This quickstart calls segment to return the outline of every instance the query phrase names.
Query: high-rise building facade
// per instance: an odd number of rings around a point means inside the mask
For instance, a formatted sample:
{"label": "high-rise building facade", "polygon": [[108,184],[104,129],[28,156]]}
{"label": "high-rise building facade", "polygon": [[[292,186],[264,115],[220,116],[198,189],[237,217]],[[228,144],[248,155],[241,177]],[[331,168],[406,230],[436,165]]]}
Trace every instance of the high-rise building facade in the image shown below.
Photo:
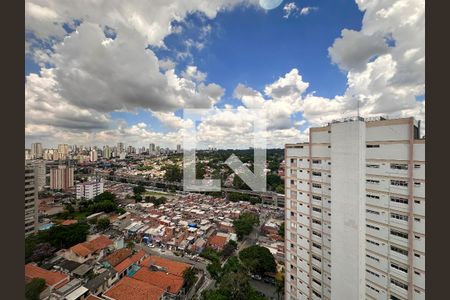
{"label": "high-rise building facade", "polygon": [[111,151],[110,147],[106,145],[106,146],[103,147],[103,158],[108,159],[112,158],[111,157]]}
{"label": "high-rise building facade", "polygon": [[31,166],[25,166],[25,215],[24,223],[25,231],[25,236],[28,236],[36,231],[37,219],[37,190],[35,185],[35,181],[34,168]]}
{"label": "high-rise building facade", "polygon": [[64,165],[59,165],[50,169],[50,188],[53,189],[59,189],[66,190],[74,186],[74,169],[75,168]]}
{"label": "high-rise building facade", "polygon": [[40,191],[43,189],[46,184],[46,162],[43,160],[37,160],[33,161],[29,161],[27,162],[27,166],[34,168],[35,185],[37,190]]}
{"label": "high-rise building facade", "polygon": [[59,144],[58,147],[58,159],[60,159],[64,160],[68,158],[69,152],[69,145],[67,144]]}
{"label": "high-rise building facade", "polygon": [[104,183],[100,180],[98,181],[85,182],[83,183],[77,184],[76,189],[76,198],[79,199],[84,198],[87,200],[89,200],[102,193],[103,193],[104,189]]}
{"label": "high-rise building facade", "polygon": [[43,150],[42,145],[41,143],[32,143],[31,146],[31,158],[34,159],[38,158],[42,158],[43,154]]}
{"label": "high-rise building facade", "polygon": [[285,150],[285,202],[286,221],[285,226],[286,268],[285,292],[288,299],[425,299],[425,140],[419,138],[420,124],[412,118],[387,120],[382,118],[369,120],[355,118],[329,124],[328,126],[310,129],[309,143],[288,144]]}
{"label": "high-rise building facade", "polygon": [[92,162],[96,162],[98,158],[98,155],[96,149],[92,149],[90,152],[90,161]]}

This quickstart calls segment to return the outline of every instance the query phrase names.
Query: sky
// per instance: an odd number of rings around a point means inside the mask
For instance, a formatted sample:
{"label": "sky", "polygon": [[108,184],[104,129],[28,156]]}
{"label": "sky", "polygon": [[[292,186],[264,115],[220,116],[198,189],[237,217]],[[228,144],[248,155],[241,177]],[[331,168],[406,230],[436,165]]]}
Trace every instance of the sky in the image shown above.
{"label": "sky", "polygon": [[187,109],[210,109],[208,115],[196,128],[197,138],[206,146],[222,148],[248,148],[253,135],[253,120],[267,119],[267,130],[264,134],[268,147],[282,147],[286,144],[307,141],[309,127],[325,125],[332,120],[356,115],[358,105],[361,116],[415,117],[425,123],[425,81],[424,0],[306,0],[292,1],[270,0],[175,0],[129,1],[111,0],[97,1],[27,0],[25,14],[25,118],[25,147],[29,148],[32,142],[42,142],[47,149],[62,143],[96,146],[114,145],[119,142],[138,147],[148,147],[149,143],[172,148],[183,140],[193,123],[183,118]]}

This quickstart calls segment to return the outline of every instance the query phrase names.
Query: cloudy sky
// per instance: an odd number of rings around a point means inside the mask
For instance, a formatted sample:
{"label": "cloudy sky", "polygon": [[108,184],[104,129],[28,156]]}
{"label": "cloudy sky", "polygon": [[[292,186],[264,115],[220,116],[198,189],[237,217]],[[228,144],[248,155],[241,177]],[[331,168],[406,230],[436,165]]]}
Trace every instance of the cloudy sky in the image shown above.
{"label": "cloudy sky", "polygon": [[[268,120],[266,136],[268,147],[282,147],[286,143],[306,141],[309,126],[320,126],[331,120],[356,114],[358,101],[361,116],[415,117],[424,123],[425,97],[425,15],[424,0],[302,0],[292,1],[270,0],[76,0],[26,0],[25,69],[25,102],[26,110],[25,147],[29,149],[31,142],[42,142],[46,148],[62,143],[85,145],[113,145],[120,142],[140,147],[151,143],[171,147],[180,142],[189,123],[182,119],[183,109],[210,108],[215,112],[199,125],[198,134],[206,145],[222,147],[248,147],[252,130],[250,121],[258,116],[248,110],[257,108]],[[224,113],[223,108],[236,109]]]}

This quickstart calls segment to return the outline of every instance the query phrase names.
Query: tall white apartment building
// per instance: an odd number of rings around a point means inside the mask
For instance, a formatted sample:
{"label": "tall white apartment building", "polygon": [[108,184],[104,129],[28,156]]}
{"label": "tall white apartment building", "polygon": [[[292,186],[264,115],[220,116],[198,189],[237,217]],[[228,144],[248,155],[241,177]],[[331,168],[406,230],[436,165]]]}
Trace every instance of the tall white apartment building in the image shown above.
{"label": "tall white apartment building", "polygon": [[25,201],[24,205],[25,213],[24,223],[25,237],[35,232],[37,223],[37,192],[35,180],[34,168],[31,166],[25,166]]}
{"label": "tall white apartment building", "polygon": [[358,117],[332,123],[327,126],[310,129],[309,143],[290,144],[285,147],[286,170],[285,175],[286,216],[285,245],[286,249],[285,268],[285,299],[425,299],[425,140],[419,138],[420,124],[412,118],[386,120],[382,118],[367,120]]}
{"label": "tall white apartment building", "polygon": [[38,191],[42,191],[44,187],[46,184],[46,164],[45,160],[33,160],[35,161],[30,161],[26,162],[26,165],[34,168],[35,186]]}
{"label": "tall white apartment building", "polygon": [[89,200],[102,193],[103,193],[104,189],[104,185],[103,181],[90,181],[92,182],[87,182],[81,183],[76,185],[76,198],[79,199],[84,198],[87,200]]}
{"label": "tall white apartment building", "polygon": [[90,161],[92,162],[96,162],[98,159],[98,155],[96,149],[92,149],[90,152]]}
{"label": "tall white apartment building", "polygon": [[31,146],[31,158],[34,159],[38,158],[42,158],[43,152],[42,144],[40,143],[32,143]]}
{"label": "tall white apartment building", "polygon": [[69,152],[69,145],[67,144],[59,144],[58,147],[58,158],[63,160],[67,159]]}
{"label": "tall white apartment building", "polygon": [[59,165],[50,169],[50,188],[53,189],[59,189],[66,190],[73,186],[74,184],[74,169],[75,168],[64,165]]}

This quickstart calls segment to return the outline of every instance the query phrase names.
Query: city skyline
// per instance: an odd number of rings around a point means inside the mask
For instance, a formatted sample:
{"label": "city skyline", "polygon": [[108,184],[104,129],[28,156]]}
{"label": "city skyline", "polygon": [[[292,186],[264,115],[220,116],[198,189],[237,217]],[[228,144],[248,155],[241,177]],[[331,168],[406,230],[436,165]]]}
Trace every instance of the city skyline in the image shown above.
{"label": "city skyline", "polygon": [[[130,1],[100,5],[88,3],[81,5],[49,1],[44,4],[32,0],[26,2],[26,140],[26,146],[37,141],[47,145],[68,144],[115,144],[120,141],[138,147],[152,143],[172,148],[181,143],[183,128],[182,109],[187,108],[242,108],[231,116],[217,114],[216,120],[205,125],[202,135],[214,142],[219,132],[229,133],[244,128],[248,108],[262,108],[271,120],[268,136],[269,147],[282,148],[284,144],[307,140],[308,127],[323,125],[331,120],[359,113],[363,116],[386,115],[392,118],[413,116],[422,121],[422,136],[424,132],[424,1],[386,1],[382,3],[359,1],[333,1],[329,3],[314,1],[284,1],[274,9],[265,10],[255,1],[226,0],[209,2],[191,1],[187,4],[175,1],[170,8],[153,4]],[[241,140],[248,139],[245,131]]]}

